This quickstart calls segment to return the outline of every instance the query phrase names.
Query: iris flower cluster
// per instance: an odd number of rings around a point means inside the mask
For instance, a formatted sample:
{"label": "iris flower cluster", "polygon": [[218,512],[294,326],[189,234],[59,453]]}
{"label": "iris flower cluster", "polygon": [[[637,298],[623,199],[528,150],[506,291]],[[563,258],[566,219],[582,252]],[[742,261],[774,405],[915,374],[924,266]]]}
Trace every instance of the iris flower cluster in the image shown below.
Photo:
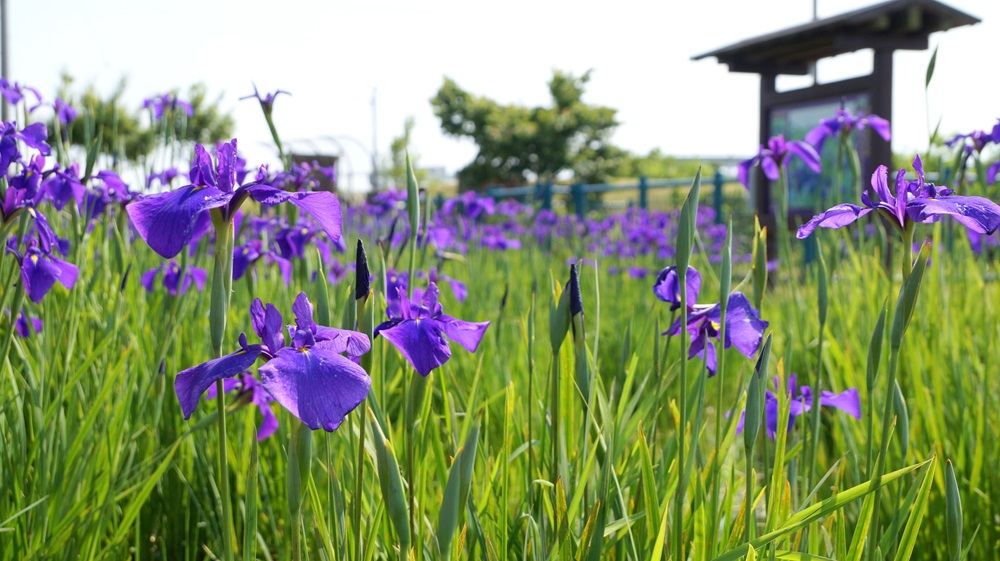
{"label": "iris flower cluster", "polygon": [[[693,304],[698,298],[702,280],[701,273],[689,266],[684,284],[687,295],[686,299],[688,315],[686,328],[691,339],[688,360],[698,356],[704,360],[710,376],[715,374],[716,368],[715,342],[719,341],[721,336],[721,308],[719,303],[704,305]],[[759,347],[768,322],[760,319],[758,312],[741,291],[728,295],[724,348],[736,347],[745,357],[753,358]],[[653,287],[654,296],[671,305],[671,312],[681,308],[681,284],[676,266],[669,266],[661,271]],[[678,318],[663,335],[675,336],[681,334],[681,322]]]}
{"label": "iris flower cluster", "polygon": [[[288,340],[282,332],[284,318],[273,304],[264,305],[259,298],[254,300],[250,308],[252,329],[262,342],[250,345],[244,332],[239,337],[240,348],[229,354],[182,371],[175,377],[175,391],[186,420],[194,412],[201,396],[218,380],[240,377],[238,381],[223,384],[227,391],[238,389],[247,400],[264,409],[272,398],[311,429],[334,430],[339,427],[345,416],[367,397],[371,382],[366,372],[354,360],[370,351],[370,342],[367,336],[358,332],[317,325],[313,319],[313,307],[304,293],[299,293],[292,307],[296,322],[287,326]],[[261,427],[262,437],[273,432],[276,422],[265,412],[265,425]],[[246,372],[259,358],[265,363],[257,368],[260,379],[247,378]]]}
{"label": "iris flower cluster", "polygon": [[408,297],[404,288],[395,287],[396,297],[390,300],[387,309],[388,320],[374,328],[374,337],[383,336],[397,348],[418,373],[425,376],[446,362],[452,355],[446,336],[470,352],[476,351],[490,322],[469,322],[446,315],[439,301],[439,288],[432,282],[424,292],[414,288],[412,300]]}
{"label": "iris flower cluster", "polygon": [[797,238],[803,239],[811,235],[817,227],[832,228],[842,228],[873,212],[877,212],[899,231],[906,231],[916,223],[932,223],[946,216],[950,216],[974,232],[990,235],[1000,229],[1000,206],[984,197],[955,195],[953,190],[926,182],[921,161],[918,155],[912,164],[916,173],[916,180],[906,180],[906,169],[899,169],[895,179],[895,190],[889,190],[886,166],[879,166],[873,175],[871,182],[873,193],[867,190],[861,195],[863,206],[847,203],[839,204],[815,216],[798,229]]}
{"label": "iris flower cluster", "polygon": [[820,120],[820,124],[809,131],[805,137],[805,142],[813,146],[817,151],[821,150],[826,137],[839,135],[848,136],[855,130],[861,131],[868,127],[875,131],[882,138],[888,142],[891,137],[890,123],[885,119],[873,114],[855,116],[849,109],[843,108],[837,110],[834,117]]}
{"label": "iris flower cluster", "polygon": [[219,146],[216,164],[203,145],[196,146],[194,159],[188,177],[190,184],[169,192],[142,197],[126,207],[133,224],[140,235],[155,252],[168,259],[174,257],[194,238],[196,233],[207,228],[210,210],[219,209],[225,222],[231,220],[248,197],[264,205],[273,205],[288,202],[306,211],[331,240],[339,240],[342,220],[339,201],[332,192],[294,192],[284,191],[268,184],[269,178],[265,167],[260,168],[254,181],[241,185],[238,172],[237,141],[233,140]]}
{"label": "iris flower cluster", "polygon": [[749,188],[749,179],[750,171],[754,166],[759,164],[765,175],[770,180],[775,181],[779,179],[780,169],[786,165],[791,155],[797,156],[810,168],[818,174],[821,170],[821,159],[815,148],[807,142],[794,140],[786,141],[783,135],[778,135],[769,139],[766,146],[761,145],[757,155],[740,163],[738,167],[738,179],[745,187]]}
{"label": "iris flower cluster", "polygon": [[[787,430],[790,432],[797,417],[810,411],[814,397],[809,386],[797,386],[797,376],[793,374],[788,378],[787,393],[791,398]],[[857,389],[851,388],[839,393],[835,393],[828,391],[822,391],[820,395],[820,404],[822,408],[834,408],[845,412],[856,419],[861,419],[861,410],[860,401]],[[772,391],[768,390],[765,395],[765,425],[768,436],[773,440],[777,433],[779,414],[779,402],[777,397]],[[745,413],[743,413],[737,424],[736,431],[737,435],[743,430]],[[779,382],[776,377],[774,386],[779,386]]]}

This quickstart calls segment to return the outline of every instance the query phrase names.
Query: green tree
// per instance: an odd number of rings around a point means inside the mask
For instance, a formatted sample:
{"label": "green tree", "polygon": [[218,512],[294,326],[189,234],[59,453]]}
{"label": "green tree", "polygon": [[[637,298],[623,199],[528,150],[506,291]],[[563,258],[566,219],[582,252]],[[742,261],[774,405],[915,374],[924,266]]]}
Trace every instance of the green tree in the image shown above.
{"label": "green tree", "polygon": [[403,132],[400,136],[394,137],[390,143],[390,154],[388,164],[382,166],[384,176],[397,188],[406,189],[406,154],[409,149],[411,164],[414,168],[417,180],[423,187],[427,174],[426,170],[418,168],[419,156],[411,148],[411,135],[416,122],[411,115],[404,122]]}
{"label": "green tree", "polygon": [[460,189],[469,189],[491,184],[515,185],[534,180],[553,180],[561,172],[571,172],[575,180],[586,182],[602,182],[618,168],[625,153],[609,142],[617,124],[615,109],[584,103],[582,99],[585,86],[590,78],[589,70],[580,77],[556,70],[548,85],[553,104],[547,107],[527,107],[519,105],[503,105],[485,97],[476,96],[462,89],[448,77],[431,103],[445,133],[452,136],[470,138],[480,147],[476,158],[458,173]]}
{"label": "green tree", "polygon": [[621,164],[614,174],[618,177],[633,178],[644,176],[650,178],[670,178],[693,177],[704,162],[700,159],[683,159],[663,154],[660,149],[654,148],[646,155],[635,155],[629,154],[622,159]]}
{"label": "green tree", "polygon": [[[101,142],[100,152],[116,159],[137,162],[145,156],[149,156],[160,142],[173,140],[185,144],[211,144],[232,139],[234,124],[232,116],[219,110],[220,96],[213,101],[208,100],[206,87],[201,83],[190,87],[186,96],[180,96],[192,106],[193,114],[189,118],[182,109],[167,109],[159,122],[153,122],[147,110],[129,107],[121,101],[127,84],[125,79],[120,80],[114,91],[109,96],[103,96],[91,85],[78,94],[72,91],[73,78],[63,74],[63,84],[58,95],[78,111],[77,117],[68,129],[61,132],[71,144],[86,147],[92,142],[92,138],[100,134]],[[93,123],[93,132],[88,132],[88,121]],[[172,95],[178,95],[175,90]]]}

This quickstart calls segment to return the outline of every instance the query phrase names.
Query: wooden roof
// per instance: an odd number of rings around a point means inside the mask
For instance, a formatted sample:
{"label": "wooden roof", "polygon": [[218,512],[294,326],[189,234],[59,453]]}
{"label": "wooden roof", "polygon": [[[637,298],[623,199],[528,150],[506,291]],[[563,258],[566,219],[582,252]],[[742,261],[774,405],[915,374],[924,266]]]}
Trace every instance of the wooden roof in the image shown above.
{"label": "wooden roof", "polygon": [[695,56],[693,61],[713,56],[721,63],[727,64],[730,71],[769,74],[808,74],[810,64],[820,59],[867,48],[879,48],[921,50],[928,48],[928,37],[931,33],[981,22],[977,18],[934,0],[892,0],[876,5],[745,40],[723,48]]}

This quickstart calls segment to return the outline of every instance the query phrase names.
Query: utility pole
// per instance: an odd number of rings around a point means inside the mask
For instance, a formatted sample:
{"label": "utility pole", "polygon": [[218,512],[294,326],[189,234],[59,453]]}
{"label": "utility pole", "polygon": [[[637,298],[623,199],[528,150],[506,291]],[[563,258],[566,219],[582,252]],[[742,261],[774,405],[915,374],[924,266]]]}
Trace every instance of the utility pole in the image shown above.
{"label": "utility pole", "polygon": [[[7,0],[0,0],[0,76],[4,78],[9,79],[8,53],[9,49]],[[9,105],[5,98],[0,101],[0,119],[5,122],[9,121]]]}
{"label": "utility pole", "polygon": [[[808,65],[813,82],[813,86],[818,85],[818,80],[817,63],[813,62]],[[818,21],[818,0],[812,0],[812,21]]]}
{"label": "utility pole", "polygon": [[370,183],[371,181],[371,191],[376,193],[379,189],[377,167],[377,119],[376,110],[377,106],[376,99],[377,89],[373,88],[371,101],[372,119],[372,140],[371,161],[372,169]]}

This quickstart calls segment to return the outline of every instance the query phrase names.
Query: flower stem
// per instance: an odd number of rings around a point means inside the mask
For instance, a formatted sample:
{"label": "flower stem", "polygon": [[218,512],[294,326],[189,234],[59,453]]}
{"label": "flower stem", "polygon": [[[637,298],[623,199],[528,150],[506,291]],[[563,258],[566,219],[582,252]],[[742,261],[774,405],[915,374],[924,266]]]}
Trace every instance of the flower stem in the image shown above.
{"label": "flower stem", "polygon": [[[233,245],[234,228],[232,220],[224,220],[222,213],[213,211],[212,217],[216,235],[210,311],[210,332],[214,358],[222,357],[222,344],[225,331],[232,285]],[[223,560],[234,561],[233,540],[233,527],[229,475],[225,402],[225,394],[222,379],[216,381],[217,423],[219,446],[219,469],[223,522]]]}

